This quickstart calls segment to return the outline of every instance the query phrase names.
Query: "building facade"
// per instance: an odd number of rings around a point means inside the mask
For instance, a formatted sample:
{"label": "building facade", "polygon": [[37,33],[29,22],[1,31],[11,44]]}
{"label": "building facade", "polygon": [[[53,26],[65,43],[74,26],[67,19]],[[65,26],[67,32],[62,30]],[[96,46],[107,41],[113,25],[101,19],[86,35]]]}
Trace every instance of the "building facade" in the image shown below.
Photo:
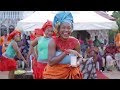
{"label": "building facade", "polygon": [[18,21],[19,21],[25,18],[25,14],[33,14],[30,12],[34,12],[32,11],[0,11],[0,35],[2,35],[2,32],[6,30],[8,34],[9,32],[10,34],[10,30],[14,29],[16,26]]}

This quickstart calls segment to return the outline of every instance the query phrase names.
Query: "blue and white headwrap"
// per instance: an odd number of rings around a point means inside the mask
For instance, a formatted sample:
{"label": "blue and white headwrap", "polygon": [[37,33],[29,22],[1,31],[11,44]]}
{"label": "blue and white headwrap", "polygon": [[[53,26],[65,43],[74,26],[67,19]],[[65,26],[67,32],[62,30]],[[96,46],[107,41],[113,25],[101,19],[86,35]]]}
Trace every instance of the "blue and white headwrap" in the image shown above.
{"label": "blue and white headwrap", "polygon": [[73,26],[73,17],[71,13],[72,12],[66,11],[62,11],[58,13],[57,13],[54,18],[53,25],[53,26],[56,31],[55,32],[58,30],[58,26],[62,23],[66,22]]}

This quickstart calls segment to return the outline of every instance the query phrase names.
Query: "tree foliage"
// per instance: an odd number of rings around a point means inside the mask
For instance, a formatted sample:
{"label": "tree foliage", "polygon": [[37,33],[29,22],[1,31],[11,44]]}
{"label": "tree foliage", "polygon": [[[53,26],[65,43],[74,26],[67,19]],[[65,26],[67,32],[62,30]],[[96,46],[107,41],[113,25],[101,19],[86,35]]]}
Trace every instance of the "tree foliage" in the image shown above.
{"label": "tree foliage", "polygon": [[118,29],[120,32],[120,11],[114,11],[112,15],[115,19],[116,17],[116,22],[118,25]]}

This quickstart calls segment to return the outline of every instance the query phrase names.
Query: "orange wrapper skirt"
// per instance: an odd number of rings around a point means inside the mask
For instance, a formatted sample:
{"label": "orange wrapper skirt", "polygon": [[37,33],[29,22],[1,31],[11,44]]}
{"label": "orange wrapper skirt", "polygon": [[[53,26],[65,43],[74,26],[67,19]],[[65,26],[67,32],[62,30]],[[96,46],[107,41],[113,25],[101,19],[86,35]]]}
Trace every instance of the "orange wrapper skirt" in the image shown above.
{"label": "orange wrapper skirt", "polygon": [[63,64],[56,64],[58,65],[51,66],[47,65],[44,70],[43,74],[43,78],[46,79],[82,79],[83,77],[81,72],[80,71],[79,67],[70,67],[69,65]]}

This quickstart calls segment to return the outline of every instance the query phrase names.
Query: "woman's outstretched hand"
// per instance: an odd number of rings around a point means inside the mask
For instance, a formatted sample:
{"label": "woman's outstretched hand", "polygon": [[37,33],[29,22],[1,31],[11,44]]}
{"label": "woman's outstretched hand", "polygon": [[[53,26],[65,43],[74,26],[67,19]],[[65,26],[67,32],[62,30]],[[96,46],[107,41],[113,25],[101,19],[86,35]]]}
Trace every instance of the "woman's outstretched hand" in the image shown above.
{"label": "woman's outstretched hand", "polygon": [[66,50],[70,53],[68,54],[73,54],[77,56],[77,57],[81,57],[83,56],[79,54],[76,50],[68,49]]}

